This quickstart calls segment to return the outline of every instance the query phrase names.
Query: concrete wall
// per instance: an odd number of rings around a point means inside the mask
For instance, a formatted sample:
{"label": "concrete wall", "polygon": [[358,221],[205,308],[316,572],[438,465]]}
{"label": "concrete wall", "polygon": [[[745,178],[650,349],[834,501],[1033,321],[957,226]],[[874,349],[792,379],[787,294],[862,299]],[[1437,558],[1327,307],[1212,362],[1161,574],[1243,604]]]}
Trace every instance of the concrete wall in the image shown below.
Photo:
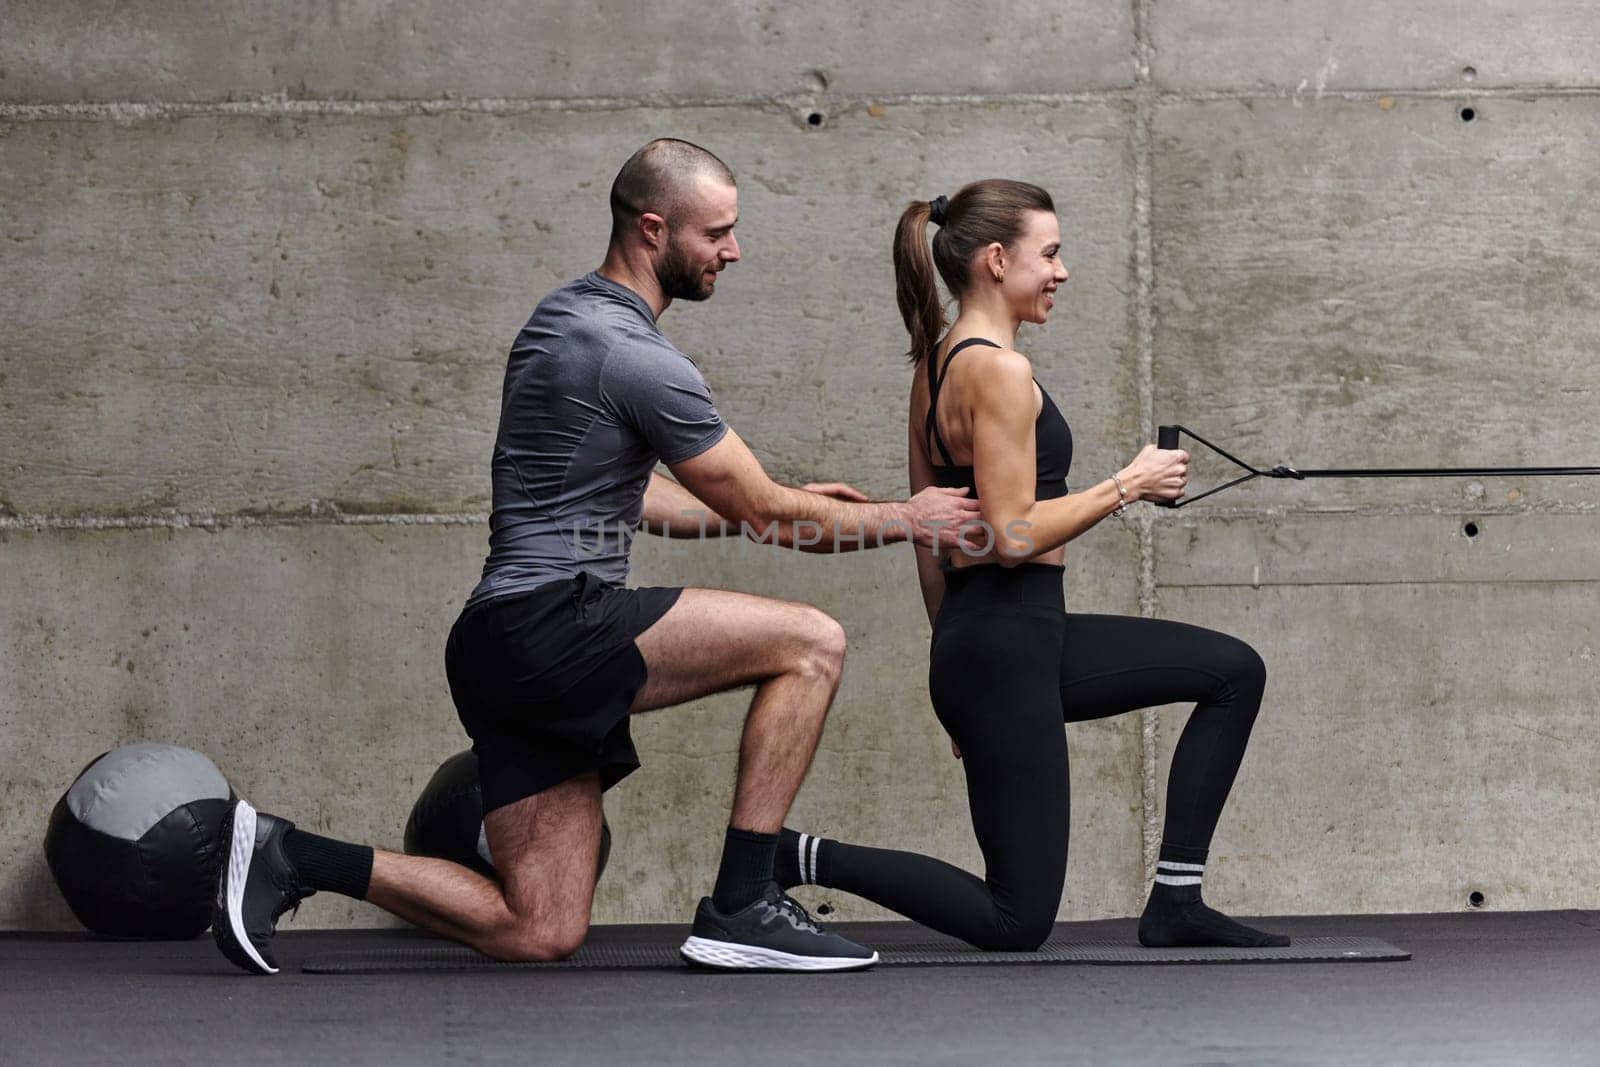
{"label": "concrete wall", "polygon": [[[540,294],[599,261],[609,177],[634,146],[663,133],[706,143],[739,172],[744,253],[709,304],[670,310],[664,328],[703,364],[724,412],[781,479],[843,478],[882,498],[902,492],[905,368],[886,249],[902,204],[993,173],[1042,182],[1061,205],[1071,281],[1056,321],[1024,342],[1075,427],[1078,483],[1113,470],[1163,421],[1183,421],[1261,460],[1305,465],[1594,463],[1600,455],[1597,278],[1595,21],[1576,0],[1523,4],[1209,3],[982,0],[961,21],[924,5],[738,3],[709,20],[703,5],[615,3],[518,11],[418,3],[53,5],[21,0],[0,21],[0,928],[71,928],[38,848],[47,809],[85,760],[119,742],[165,739],[208,751],[245,796],[316,829],[395,847],[409,802],[438,761],[465,745],[443,682],[442,639],[482,559],[491,443],[506,345]],[[1596,485],[1582,479],[1254,485],[1189,510],[1107,523],[1072,546],[1068,595],[1074,607],[1195,620],[1251,639],[1272,668],[1265,713],[1218,839],[1209,896],[1248,911],[1450,910],[1479,890],[1490,907],[1600,906],[1596,796]],[[794,822],[841,836],[924,849],[977,868],[961,777],[926,702],[926,632],[907,551],[817,559],[741,544],[644,543],[635,554],[636,580],[724,586],[817,603],[852,635],[844,686]],[[729,798],[742,695],[645,717],[635,728],[647,766],[606,800],[617,841],[597,919],[682,921],[709,881]],[[1074,843],[1063,917],[1136,912],[1162,815],[1162,781],[1181,708],[1072,728]],[[300,926],[382,923],[375,909],[318,896],[301,911]],[[812,895],[846,918],[878,914],[848,897]],[[1201,459],[1197,486],[1226,473]]]}

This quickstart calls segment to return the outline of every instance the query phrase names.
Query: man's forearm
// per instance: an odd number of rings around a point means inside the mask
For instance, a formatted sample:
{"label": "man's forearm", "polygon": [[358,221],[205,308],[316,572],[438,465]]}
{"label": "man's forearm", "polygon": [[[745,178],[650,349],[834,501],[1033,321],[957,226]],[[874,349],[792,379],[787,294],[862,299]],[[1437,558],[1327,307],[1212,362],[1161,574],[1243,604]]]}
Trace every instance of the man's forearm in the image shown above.
{"label": "man's forearm", "polygon": [[652,473],[645,495],[642,525],[650,534],[675,538],[721,537],[739,532],[737,524],[729,522],[680,484],[657,473]]}
{"label": "man's forearm", "polygon": [[740,533],[753,540],[816,553],[833,553],[862,550],[912,540],[913,528],[909,512],[903,502],[858,503],[840,500],[775,484],[772,500],[764,501],[759,513],[765,517],[742,522]]}

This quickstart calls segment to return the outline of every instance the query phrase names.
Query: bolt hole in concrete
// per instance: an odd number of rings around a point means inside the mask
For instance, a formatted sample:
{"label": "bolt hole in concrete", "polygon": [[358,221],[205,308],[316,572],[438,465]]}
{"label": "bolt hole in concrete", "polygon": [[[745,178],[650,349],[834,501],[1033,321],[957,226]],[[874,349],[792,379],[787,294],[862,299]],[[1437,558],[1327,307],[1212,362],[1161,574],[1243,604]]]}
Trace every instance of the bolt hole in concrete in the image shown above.
{"label": "bolt hole in concrete", "polygon": [[819,112],[813,112],[808,115],[806,120],[809,125],[813,127],[819,127],[823,124],[824,118],[823,114]]}
{"label": "bolt hole in concrete", "polygon": [[1463,527],[1463,533],[1469,540],[1474,539],[1479,535],[1480,531],[1478,524],[1469,520]]}
{"label": "bolt hole in concrete", "polygon": [[1485,902],[1485,895],[1480,891],[1473,890],[1468,894],[1468,904],[1470,908],[1481,908]]}
{"label": "bolt hole in concrete", "polygon": [[1461,121],[1471,123],[1476,117],[1476,111],[1472,106],[1462,107],[1459,113]]}

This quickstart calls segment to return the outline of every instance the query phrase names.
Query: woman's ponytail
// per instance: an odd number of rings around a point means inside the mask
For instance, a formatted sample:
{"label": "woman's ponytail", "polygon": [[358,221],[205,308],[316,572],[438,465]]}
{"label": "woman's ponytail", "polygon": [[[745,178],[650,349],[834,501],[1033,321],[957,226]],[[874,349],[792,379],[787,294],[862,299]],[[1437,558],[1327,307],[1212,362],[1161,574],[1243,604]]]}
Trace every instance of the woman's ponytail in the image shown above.
{"label": "woman's ponytail", "polygon": [[893,249],[897,302],[911,340],[908,356],[914,364],[932,355],[944,330],[945,320],[936,282],[935,267],[927,227],[930,220],[930,202],[919,200],[911,203],[902,214],[896,230]]}

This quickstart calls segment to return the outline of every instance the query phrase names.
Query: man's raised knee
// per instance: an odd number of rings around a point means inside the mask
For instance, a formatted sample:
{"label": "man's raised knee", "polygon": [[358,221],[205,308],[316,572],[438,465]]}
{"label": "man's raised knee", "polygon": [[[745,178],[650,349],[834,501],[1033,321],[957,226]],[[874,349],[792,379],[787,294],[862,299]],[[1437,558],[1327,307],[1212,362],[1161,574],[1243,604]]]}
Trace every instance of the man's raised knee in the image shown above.
{"label": "man's raised knee", "polygon": [[796,647],[800,657],[799,669],[827,678],[836,684],[841,675],[846,652],[847,640],[842,624],[818,609],[808,609],[805,624],[804,640]]}

